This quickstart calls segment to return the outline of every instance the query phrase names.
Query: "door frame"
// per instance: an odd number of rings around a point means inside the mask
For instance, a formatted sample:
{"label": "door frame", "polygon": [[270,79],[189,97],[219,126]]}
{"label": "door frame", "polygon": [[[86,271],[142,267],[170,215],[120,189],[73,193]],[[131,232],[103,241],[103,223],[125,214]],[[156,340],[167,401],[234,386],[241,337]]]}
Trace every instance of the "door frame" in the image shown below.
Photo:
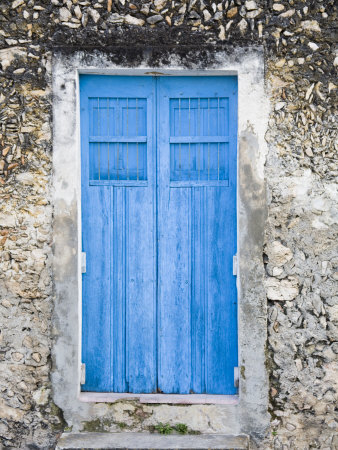
{"label": "door frame", "polygon": [[[268,384],[265,363],[266,323],[266,302],[263,284],[264,268],[262,259],[264,226],[266,213],[264,166],[267,145],[264,139],[268,118],[268,105],[264,90],[264,57],[262,49],[240,49],[234,57],[220,50],[211,68],[188,70],[184,59],[173,59],[174,63],[153,68],[146,65],[134,69],[113,65],[105,54],[94,53],[89,56],[81,52],[70,55],[59,53],[53,54],[53,115],[54,119],[53,156],[54,253],[53,264],[55,283],[55,303],[54,316],[55,336],[53,348],[53,368],[52,379],[55,403],[61,408],[76,430],[81,428],[83,420],[96,417],[95,402],[112,402],[123,399],[136,399],[143,403],[209,404],[227,409],[232,418],[223,431],[230,433],[252,429],[261,429],[267,427]],[[237,197],[237,252],[238,339],[240,384],[238,396],[193,394],[181,395],[148,394],[80,393],[81,368],[81,300],[82,296],[81,253],[81,184],[79,82],[79,73],[91,74],[135,76],[154,75],[154,71],[159,76],[216,76],[237,75],[238,81]]]}

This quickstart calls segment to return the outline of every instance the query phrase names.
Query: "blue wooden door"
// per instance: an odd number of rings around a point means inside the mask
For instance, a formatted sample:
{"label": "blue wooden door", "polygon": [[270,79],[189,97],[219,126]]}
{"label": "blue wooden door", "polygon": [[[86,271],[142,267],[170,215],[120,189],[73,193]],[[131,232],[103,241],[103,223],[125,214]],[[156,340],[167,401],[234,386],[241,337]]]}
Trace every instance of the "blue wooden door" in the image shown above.
{"label": "blue wooden door", "polygon": [[155,122],[155,85],[151,78],[112,77],[83,75],[80,80],[82,159],[82,248],[86,255],[86,271],[83,275],[83,290],[82,359],[86,366],[86,383],[82,388],[87,391],[146,392],[156,391],[156,229],[155,220],[156,198],[156,159],[154,138]]}
{"label": "blue wooden door", "polygon": [[86,365],[86,391],[232,394],[236,392],[234,385],[234,368],[237,364],[237,315],[235,278],[232,273],[232,259],[236,251],[236,179],[237,81],[235,77],[116,77],[83,75],[80,80],[82,159],[82,244],[88,263],[83,278],[82,360]]}
{"label": "blue wooden door", "polygon": [[236,285],[231,262],[236,252],[236,102],[237,86],[235,77],[169,77],[159,79],[158,103],[159,118],[158,167],[158,287],[159,322],[158,327],[158,386],[162,392],[228,394],[235,393],[233,370],[237,364]]}

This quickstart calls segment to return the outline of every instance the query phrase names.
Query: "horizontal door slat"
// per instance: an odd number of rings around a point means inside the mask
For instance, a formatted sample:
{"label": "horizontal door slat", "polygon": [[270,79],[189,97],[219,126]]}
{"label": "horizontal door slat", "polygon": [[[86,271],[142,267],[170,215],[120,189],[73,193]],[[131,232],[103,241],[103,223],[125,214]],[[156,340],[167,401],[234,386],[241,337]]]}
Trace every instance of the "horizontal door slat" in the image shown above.
{"label": "horizontal door slat", "polygon": [[143,143],[147,142],[147,137],[145,136],[89,136],[89,142],[92,143]]}
{"label": "horizontal door slat", "polygon": [[224,143],[229,142],[229,137],[227,136],[173,136],[169,138],[169,142],[172,143]]}

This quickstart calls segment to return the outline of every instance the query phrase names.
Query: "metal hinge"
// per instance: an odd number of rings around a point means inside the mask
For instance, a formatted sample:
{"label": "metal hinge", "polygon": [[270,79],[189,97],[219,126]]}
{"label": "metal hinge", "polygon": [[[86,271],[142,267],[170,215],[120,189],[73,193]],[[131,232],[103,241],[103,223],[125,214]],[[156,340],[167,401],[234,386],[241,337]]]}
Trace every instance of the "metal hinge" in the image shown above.
{"label": "metal hinge", "polygon": [[83,252],[81,254],[81,273],[86,273],[86,254],[87,253]]}
{"label": "metal hinge", "polygon": [[237,389],[239,386],[239,369],[238,367],[234,367],[234,385]]}
{"label": "metal hinge", "polygon": [[237,262],[238,264],[237,258],[237,254],[233,256],[233,275],[236,276],[237,276]]}
{"label": "metal hinge", "polygon": [[83,385],[85,384],[86,378],[86,368],[84,363],[81,363],[80,374],[80,384]]}

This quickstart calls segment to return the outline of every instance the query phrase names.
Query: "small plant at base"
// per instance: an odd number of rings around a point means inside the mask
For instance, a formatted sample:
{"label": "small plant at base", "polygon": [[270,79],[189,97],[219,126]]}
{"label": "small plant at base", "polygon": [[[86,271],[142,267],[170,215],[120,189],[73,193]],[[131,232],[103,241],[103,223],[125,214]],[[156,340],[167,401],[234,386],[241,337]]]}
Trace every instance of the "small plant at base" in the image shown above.
{"label": "small plant at base", "polygon": [[272,435],[275,436],[277,436],[277,431],[272,431]]}
{"label": "small plant at base", "polygon": [[188,430],[188,426],[186,424],[180,423],[175,426],[176,431],[181,434],[187,434]]}
{"label": "small plant at base", "polygon": [[167,435],[172,433],[173,429],[173,427],[169,424],[168,423],[164,424],[160,422],[159,424],[155,426],[155,429],[161,434]]}

